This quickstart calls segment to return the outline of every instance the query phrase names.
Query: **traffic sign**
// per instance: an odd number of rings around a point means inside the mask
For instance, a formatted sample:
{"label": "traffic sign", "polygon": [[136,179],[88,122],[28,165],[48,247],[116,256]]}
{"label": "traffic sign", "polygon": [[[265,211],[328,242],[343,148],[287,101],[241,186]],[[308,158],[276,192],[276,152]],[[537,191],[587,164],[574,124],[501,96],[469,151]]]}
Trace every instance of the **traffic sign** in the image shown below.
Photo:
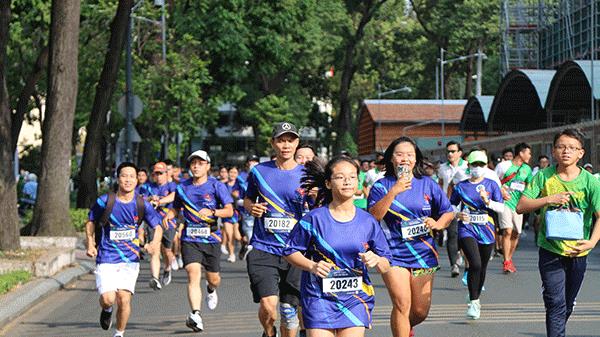
{"label": "traffic sign", "polygon": [[[135,127],[135,126],[132,125],[132,129],[131,140],[132,143],[139,143],[141,142],[141,138]],[[118,141],[124,143],[126,140],[126,128],[124,128],[119,132],[119,136]]]}
{"label": "traffic sign", "polygon": [[[140,116],[143,110],[143,103],[141,99],[137,95],[133,95],[133,119],[135,119]],[[119,99],[118,104],[118,110],[125,118],[126,116],[126,95],[124,95]]]}

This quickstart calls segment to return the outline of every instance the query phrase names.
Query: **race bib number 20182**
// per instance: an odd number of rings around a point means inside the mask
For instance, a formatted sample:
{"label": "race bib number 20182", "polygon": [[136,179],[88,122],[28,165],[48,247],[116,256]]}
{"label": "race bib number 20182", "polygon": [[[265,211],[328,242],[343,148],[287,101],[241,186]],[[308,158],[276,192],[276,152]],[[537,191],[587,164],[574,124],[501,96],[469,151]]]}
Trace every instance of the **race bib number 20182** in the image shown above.
{"label": "race bib number 20182", "polygon": [[290,232],[293,228],[296,222],[296,220],[292,218],[287,218],[281,217],[283,218],[273,217],[264,217],[264,225],[265,229],[272,231],[286,232]]}

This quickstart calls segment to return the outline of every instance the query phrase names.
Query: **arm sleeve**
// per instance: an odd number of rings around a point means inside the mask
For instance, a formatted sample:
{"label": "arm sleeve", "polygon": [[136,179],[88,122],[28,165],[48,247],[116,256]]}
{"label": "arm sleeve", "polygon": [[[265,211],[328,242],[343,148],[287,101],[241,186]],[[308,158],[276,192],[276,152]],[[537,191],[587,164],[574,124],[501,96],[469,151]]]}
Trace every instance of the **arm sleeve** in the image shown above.
{"label": "arm sleeve", "polygon": [[226,185],[218,181],[215,185],[216,194],[219,201],[220,201],[221,207],[223,207],[228,204],[232,204],[233,203],[233,199]]}
{"label": "arm sleeve", "polygon": [[451,205],[458,206],[462,200],[457,190],[458,185],[453,191],[452,193],[449,202],[450,200]]}
{"label": "arm sleeve", "polygon": [[490,200],[490,202],[488,206],[488,208],[497,213],[502,213],[504,209],[505,206],[504,205],[502,202],[498,202],[493,200]]}
{"label": "arm sleeve", "polygon": [[369,245],[372,251],[380,257],[384,257],[390,261],[392,260],[392,255],[386,238],[381,227],[374,217],[369,215],[373,224],[373,228],[371,238]]}
{"label": "arm sleeve", "polygon": [[[180,195],[176,188],[175,195],[175,197],[173,203],[173,208],[177,210],[181,209],[183,207],[183,203],[180,196]],[[184,187],[180,185],[179,188],[183,188]]]}
{"label": "arm sleeve", "polygon": [[158,213],[152,206],[149,202],[145,201],[144,202],[144,219],[147,224],[152,228],[156,228],[155,227],[160,225],[162,220],[160,215]]}
{"label": "arm sleeve", "polygon": [[302,222],[308,223],[310,224],[312,220],[310,213],[309,213],[298,222],[294,227],[287,239],[285,247],[283,251],[283,255],[286,256],[290,255],[296,252],[305,252],[308,248],[310,244],[312,237],[312,233],[307,230],[302,224]]}
{"label": "arm sleeve", "polygon": [[374,206],[377,202],[383,198],[386,193],[387,195],[387,191],[383,185],[379,182],[379,183],[374,184],[371,189],[368,198],[368,208],[370,208]]}
{"label": "arm sleeve", "polygon": [[250,172],[248,175],[247,182],[247,189],[244,196],[254,201],[258,195],[258,189],[257,182],[255,177],[255,173],[256,167],[254,167]]}
{"label": "arm sleeve", "polygon": [[106,207],[106,203],[109,196],[105,194],[97,198],[96,200],[90,209],[89,213],[88,214],[88,220],[94,222],[99,221]]}
{"label": "arm sleeve", "polygon": [[527,185],[523,193],[527,198],[534,199],[538,198],[541,192],[543,184],[544,184],[544,176],[543,171],[540,171],[533,179],[531,183]]}
{"label": "arm sleeve", "polygon": [[439,186],[432,181],[431,180],[430,187],[431,185],[430,192],[432,196],[432,215],[436,216],[440,216],[445,213],[450,212],[454,212],[453,208],[452,208],[449,200],[446,195]]}

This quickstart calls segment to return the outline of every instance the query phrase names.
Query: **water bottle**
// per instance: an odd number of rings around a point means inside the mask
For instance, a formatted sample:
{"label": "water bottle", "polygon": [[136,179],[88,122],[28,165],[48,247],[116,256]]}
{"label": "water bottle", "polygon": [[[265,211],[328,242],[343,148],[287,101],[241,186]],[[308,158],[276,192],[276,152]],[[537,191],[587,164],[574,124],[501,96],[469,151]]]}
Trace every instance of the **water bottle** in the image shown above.
{"label": "water bottle", "polygon": [[[470,218],[470,213],[469,208],[465,205],[463,205],[463,213],[466,213]],[[469,224],[469,223],[468,219],[467,221],[463,221],[464,224]]]}

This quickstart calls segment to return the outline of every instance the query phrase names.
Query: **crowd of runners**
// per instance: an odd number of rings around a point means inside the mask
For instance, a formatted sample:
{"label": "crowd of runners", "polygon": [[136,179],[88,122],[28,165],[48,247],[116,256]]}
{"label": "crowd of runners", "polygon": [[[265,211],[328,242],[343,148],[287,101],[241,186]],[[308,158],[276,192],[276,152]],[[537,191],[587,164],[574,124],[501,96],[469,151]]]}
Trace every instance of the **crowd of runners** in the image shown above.
{"label": "crowd of runners", "polygon": [[[195,332],[203,331],[202,296],[207,309],[214,310],[218,307],[218,288],[228,286],[221,283],[221,255],[227,262],[246,261],[250,290],[248,294],[258,306],[258,319],[263,329],[262,336],[361,337],[371,326],[375,296],[389,296],[393,306],[390,319],[392,336],[414,336],[414,327],[426,320],[431,304],[433,282],[440,265],[437,246],[447,246],[451,277],[459,277],[463,265],[463,281],[467,289],[465,312],[466,319],[479,319],[488,262],[496,256],[502,256],[504,273],[517,273],[513,258],[525,220],[535,228],[548,336],[563,336],[586,270],[586,256],[600,238],[600,181],[577,163],[584,157],[584,135],[576,129],[565,129],[554,137],[553,163],[543,155],[534,169],[530,167],[531,147],[525,143],[518,144],[497,161],[481,147],[463,151],[460,144],[450,141],[446,146],[448,161],[437,167],[425,158],[413,138],[399,137],[372,161],[355,159],[344,153],[328,160],[318,157],[314,148],[301,142],[298,130],[292,123],[282,122],[274,125],[270,143],[274,154],[270,161],[260,162],[259,156],[248,156],[244,166],[218,166],[204,149],[189,154],[185,168],[166,160],[154,163],[149,172],[125,161],[116,168],[117,189],[99,197],[90,210],[86,231],[88,256],[96,258],[96,283],[100,298],[100,326],[110,330],[116,310],[115,337],[124,335],[144,251],[149,262],[151,275],[149,286],[157,292],[171,283],[172,271],[182,269],[187,273],[187,295],[190,312],[182,321]],[[389,294],[375,294],[371,273],[380,273]]]}

